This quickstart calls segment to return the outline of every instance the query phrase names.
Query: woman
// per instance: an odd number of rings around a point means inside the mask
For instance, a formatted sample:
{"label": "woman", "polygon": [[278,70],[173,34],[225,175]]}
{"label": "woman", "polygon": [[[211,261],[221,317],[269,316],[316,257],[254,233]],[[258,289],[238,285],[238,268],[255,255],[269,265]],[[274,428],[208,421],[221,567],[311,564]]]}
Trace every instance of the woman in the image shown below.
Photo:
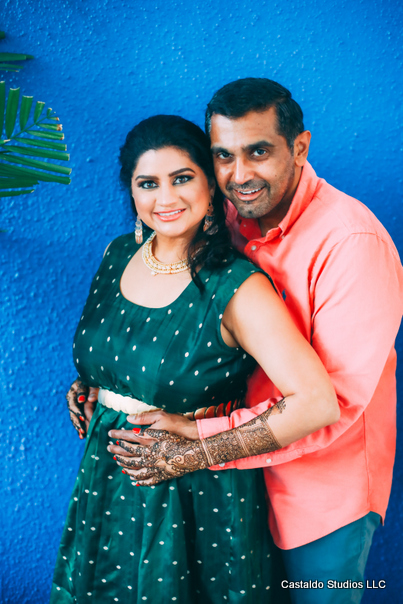
{"label": "woman", "polygon": [[[139,223],[134,234],[122,236],[110,244],[93,283],[74,341],[74,358],[80,377],[88,385],[101,387],[99,401],[90,424],[84,457],[73,493],[55,571],[51,602],[178,602],[182,604],[228,602],[269,602],[270,560],[263,484],[260,471],[242,472],[231,470],[215,473],[206,469],[155,486],[138,488],[121,471],[107,451],[110,429],[132,429],[126,414],[160,407],[171,413],[193,413],[208,407],[207,416],[230,411],[242,403],[247,377],[255,366],[255,358],[282,392],[294,413],[286,430],[280,421],[280,446],[336,420],[337,401],[327,376],[316,355],[293,325],[266,275],[234,252],[226,229],[222,196],[216,188],[208,140],[197,126],[176,116],[156,116],[142,122],[130,132],[121,151],[121,179],[130,188],[138,217],[154,230],[152,237],[141,247]],[[264,327],[248,314],[248,301],[258,298],[263,310]],[[152,427],[165,428],[163,420]]]}

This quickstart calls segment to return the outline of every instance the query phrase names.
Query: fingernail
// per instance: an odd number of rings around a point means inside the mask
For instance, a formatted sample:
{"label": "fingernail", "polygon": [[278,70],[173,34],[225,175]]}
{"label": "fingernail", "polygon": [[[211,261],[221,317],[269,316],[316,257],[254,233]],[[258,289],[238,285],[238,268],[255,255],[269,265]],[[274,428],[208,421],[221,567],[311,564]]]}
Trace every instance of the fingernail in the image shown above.
{"label": "fingernail", "polygon": [[116,456],[114,456],[113,459],[116,460],[117,460]]}
{"label": "fingernail", "polygon": [[78,398],[78,402],[82,403],[86,401],[86,397],[84,395],[80,395]]}
{"label": "fingernail", "polygon": [[109,445],[107,448],[108,453],[109,452],[111,452],[111,449]]}
{"label": "fingernail", "polygon": [[80,433],[84,433],[84,430],[81,428],[79,429]]}
{"label": "fingernail", "polygon": [[116,439],[116,444],[119,445],[119,441],[117,440]]}
{"label": "fingernail", "polygon": [[141,428],[133,428],[132,431],[137,434],[141,432]]}
{"label": "fingernail", "polygon": [[123,468],[122,473],[126,474],[126,472]]}
{"label": "fingernail", "polygon": [[135,486],[139,487],[140,486],[139,483],[135,483],[137,484]]}
{"label": "fingernail", "polygon": [[79,418],[81,421],[85,421],[85,418],[83,416],[79,416]]}

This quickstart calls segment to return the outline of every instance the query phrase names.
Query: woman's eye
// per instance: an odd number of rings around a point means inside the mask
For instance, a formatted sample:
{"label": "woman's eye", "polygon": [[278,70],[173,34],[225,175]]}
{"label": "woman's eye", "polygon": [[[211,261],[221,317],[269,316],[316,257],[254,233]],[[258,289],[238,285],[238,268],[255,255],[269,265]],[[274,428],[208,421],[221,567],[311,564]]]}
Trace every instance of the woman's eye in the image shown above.
{"label": "woman's eye", "polygon": [[183,184],[187,182],[193,178],[187,175],[180,175],[182,176],[177,176],[174,180],[174,184]]}
{"label": "woman's eye", "polygon": [[140,188],[147,189],[155,188],[156,186],[155,182],[153,181],[144,181],[139,184],[139,186]]}

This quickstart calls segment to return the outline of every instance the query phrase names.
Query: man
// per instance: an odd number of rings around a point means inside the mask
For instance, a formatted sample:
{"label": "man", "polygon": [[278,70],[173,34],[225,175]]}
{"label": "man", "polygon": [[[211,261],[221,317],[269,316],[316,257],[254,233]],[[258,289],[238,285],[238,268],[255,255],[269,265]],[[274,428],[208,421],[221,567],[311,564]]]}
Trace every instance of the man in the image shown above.
{"label": "man", "polygon": [[[215,469],[263,467],[269,498],[269,526],[276,545],[281,548],[288,579],[281,584],[296,603],[360,602],[363,591],[364,570],[374,530],[385,515],[391,484],[395,444],[395,339],[400,323],[402,308],[403,273],[397,252],[387,232],[366,207],[319,179],[307,161],[311,133],[304,129],[302,111],[286,89],[271,80],[247,78],[226,85],[216,93],[207,108],[206,125],[210,138],[218,184],[229,201],[229,221],[237,247],[271,275],[297,326],[319,355],[333,382],[340,405],[340,421],[281,449],[262,438],[262,447],[251,446],[252,456],[245,458],[236,447],[238,442],[245,442],[242,432],[245,423],[270,412],[273,398],[280,394],[261,370],[257,369],[250,382],[246,409],[238,409],[229,417],[199,420],[197,424],[202,445],[198,450],[194,442],[178,438],[172,448],[166,434],[155,431],[151,434],[162,439],[151,449],[121,443],[140,460],[141,472],[128,470],[143,480],[154,481],[221,462]],[[217,439],[225,431],[234,438],[223,457],[215,456]],[[176,461],[186,454],[194,457],[191,464]],[[160,470],[160,478],[155,478],[156,457]],[[302,589],[292,583],[306,581]],[[135,421],[150,424],[149,417]],[[115,432],[112,437],[122,438],[122,433]],[[270,450],[270,455],[255,455]],[[124,466],[126,458],[117,457]]]}

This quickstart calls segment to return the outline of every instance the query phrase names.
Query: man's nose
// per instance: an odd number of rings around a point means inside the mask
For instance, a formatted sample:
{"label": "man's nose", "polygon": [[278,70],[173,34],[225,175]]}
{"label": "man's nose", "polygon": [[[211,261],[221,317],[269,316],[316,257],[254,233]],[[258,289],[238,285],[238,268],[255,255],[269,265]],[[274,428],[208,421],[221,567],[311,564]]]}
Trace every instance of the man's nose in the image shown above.
{"label": "man's nose", "polygon": [[248,162],[241,158],[238,158],[235,162],[234,168],[233,179],[237,184],[243,184],[248,181],[253,180],[254,176],[254,172],[252,168]]}

